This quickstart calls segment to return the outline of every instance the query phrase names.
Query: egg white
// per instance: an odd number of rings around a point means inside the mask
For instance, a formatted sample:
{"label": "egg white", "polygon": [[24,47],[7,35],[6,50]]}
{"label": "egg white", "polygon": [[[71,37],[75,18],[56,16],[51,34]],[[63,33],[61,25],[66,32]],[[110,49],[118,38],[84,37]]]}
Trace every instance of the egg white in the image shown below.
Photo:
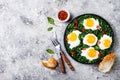
{"label": "egg white", "polygon": [[[80,43],[80,41],[78,37],[80,36],[78,35],[82,33],[81,32],[77,30],[75,30],[70,33],[75,33],[77,35],[77,39],[74,41],[70,41],[68,38],[68,43],[70,44],[69,48],[71,48],[71,49],[79,45]],[[67,37],[70,35],[69,33]]]}
{"label": "egg white", "polygon": [[[85,35],[85,37],[83,39],[83,43],[88,45],[89,46],[94,46],[96,43],[98,39],[94,34],[89,34]],[[95,40],[93,44],[92,42],[92,44],[87,42],[87,39],[89,35],[91,35],[95,37]]]}
{"label": "egg white", "polygon": [[101,37],[100,41],[99,39],[100,44],[97,45],[101,48],[99,49],[103,49],[102,50],[109,48],[110,47],[105,47],[104,45],[104,41],[105,39],[109,39],[111,42],[112,44],[112,38],[111,37],[107,35],[103,35],[103,37]]}
{"label": "egg white", "polygon": [[81,56],[83,56],[87,58],[89,60],[97,59],[99,56],[98,55],[99,53],[96,49],[96,56],[92,58],[93,57],[88,56],[88,51],[91,49],[95,49],[92,47],[87,48],[86,50],[82,50]]}
{"label": "egg white", "polygon": [[88,20],[84,19],[83,26],[86,28],[84,29],[88,29],[97,30],[97,26],[99,26],[99,21],[94,19],[95,18],[90,18],[94,21],[94,25],[92,27],[88,27],[86,24],[86,21]]}

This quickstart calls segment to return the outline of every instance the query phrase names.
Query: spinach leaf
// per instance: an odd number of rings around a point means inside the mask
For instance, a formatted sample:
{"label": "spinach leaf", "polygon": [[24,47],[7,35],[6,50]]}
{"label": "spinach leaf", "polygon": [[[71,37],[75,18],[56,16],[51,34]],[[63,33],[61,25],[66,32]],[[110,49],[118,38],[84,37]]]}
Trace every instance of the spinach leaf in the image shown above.
{"label": "spinach leaf", "polygon": [[55,25],[54,20],[53,18],[49,17],[47,17],[49,23],[53,25]]}
{"label": "spinach leaf", "polygon": [[54,54],[54,51],[50,49],[46,49],[46,51],[50,54]]}
{"label": "spinach leaf", "polygon": [[46,30],[50,31],[54,28],[52,27],[50,27]]}

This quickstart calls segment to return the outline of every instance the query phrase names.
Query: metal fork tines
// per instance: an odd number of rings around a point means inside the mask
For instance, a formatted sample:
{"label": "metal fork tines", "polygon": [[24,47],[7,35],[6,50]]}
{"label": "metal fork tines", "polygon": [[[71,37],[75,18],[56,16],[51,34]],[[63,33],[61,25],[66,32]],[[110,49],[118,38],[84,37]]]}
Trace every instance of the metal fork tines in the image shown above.
{"label": "metal fork tines", "polygon": [[59,43],[56,39],[51,39],[51,40],[57,51],[58,56],[60,59],[60,51],[61,51],[60,47],[61,47]]}
{"label": "metal fork tines", "polygon": [[59,42],[55,39],[53,39],[55,40],[51,39],[52,42],[54,46],[60,45],[59,44]]}

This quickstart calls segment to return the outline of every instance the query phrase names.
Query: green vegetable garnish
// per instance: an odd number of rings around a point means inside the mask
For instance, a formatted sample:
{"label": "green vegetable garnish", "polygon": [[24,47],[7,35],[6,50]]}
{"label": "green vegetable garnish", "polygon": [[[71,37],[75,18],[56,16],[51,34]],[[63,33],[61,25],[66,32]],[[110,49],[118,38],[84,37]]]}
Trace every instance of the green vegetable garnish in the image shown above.
{"label": "green vegetable garnish", "polygon": [[46,49],[46,51],[50,54],[54,54],[54,51],[50,49]]}
{"label": "green vegetable garnish", "polygon": [[50,31],[54,28],[52,27],[50,27],[46,30]]}
{"label": "green vegetable garnish", "polygon": [[49,23],[53,25],[55,25],[54,20],[53,18],[49,17],[47,17]]}

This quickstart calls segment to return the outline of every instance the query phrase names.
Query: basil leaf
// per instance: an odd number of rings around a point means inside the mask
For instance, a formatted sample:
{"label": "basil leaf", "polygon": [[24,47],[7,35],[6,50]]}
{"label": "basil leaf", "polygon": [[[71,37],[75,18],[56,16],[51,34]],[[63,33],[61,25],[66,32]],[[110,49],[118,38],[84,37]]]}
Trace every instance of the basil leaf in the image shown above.
{"label": "basil leaf", "polygon": [[50,27],[46,30],[50,31],[54,28],[52,27]]}
{"label": "basil leaf", "polygon": [[54,20],[53,18],[49,17],[47,17],[49,23],[55,25]]}
{"label": "basil leaf", "polygon": [[54,51],[50,49],[46,49],[46,51],[50,54],[54,54]]}

